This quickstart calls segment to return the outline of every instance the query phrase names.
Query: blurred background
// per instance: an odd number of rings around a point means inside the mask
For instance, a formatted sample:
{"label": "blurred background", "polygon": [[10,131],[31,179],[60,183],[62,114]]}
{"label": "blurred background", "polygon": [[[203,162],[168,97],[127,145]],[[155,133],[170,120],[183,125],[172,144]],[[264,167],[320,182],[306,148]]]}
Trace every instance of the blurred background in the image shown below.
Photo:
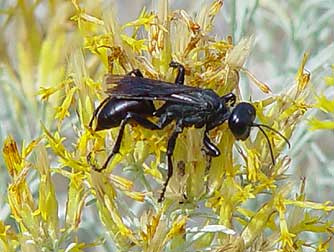
{"label": "blurred background", "polygon": [[[234,1],[225,1],[222,10],[217,16],[212,33],[222,40],[231,35],[235,44],[242,38],[253,35],[255,39],[254,47],[246,63],[246,68],[260,80],[270,86],[274,94],[288,89],[294,81],[296,72],[305,52],[311,54],[305,68],[311,73],[312,92],[308,103],[314,104],[316,95],[322,94],[333,101],[334,89],[325,84],[326,77],[334,77],[334,0],[293,0],[289,1],[277,0],[236,0]],[[71,23],[68,19],[71,15],[71,1],[27,1],[1,0],[0,6],[0,145],[9,134],[14,136],[18,144],[27,143],[42,134],[39,121],[45,121],[46,117],[44,106],[37,94],[39,86],[49,86],[60,81],[63,75],[70,51],[79,43]],[[302,176],[306,177],[306,192],[309,199],[317,202],[329,200],[334,201],[334,129],[315,131],[309,130],[308,120],[314,117],[333,121],[333,114],[326,113],[314,108],[305,114],[306,119],[295,131],[291,140],[292,148],[287,151],[292,160],[291,169],[287,172],[297,179]],[[110,4],[117,14],[118,23],[123,24],[133,20],[137,17],[144,6],[150,10],[156,10],[158,1],[130,0],[120,1],[101,1],[101,4]],[[0,156],[1,173],[0,178],[0,219],[7,220],[10,214],[6,199],[6,188],[8,184],[8,177],[2,156]],[[244,100],[254,100],[267,97],[250,84],[247,77],[241,73],[242,93]],[[44,63],[39,60],[40,54],[44,52],[39,46],[44,39],[50,39],[49,48],[50,55],[48,65],[53,67],[53,73],[44,76],[40,66]],[[174,1],[170,0],[170,9],[185,9],[190,14],[194,15],[206,1]],[[37,5],[31,16],[24,16],[22,5]],[[64,47],[63,41],[58,40],[59,36],[66,39],[68,45]],[[48,16],[48,9],[54,9],[55,16]],[[37,186],[32,175],[31,180],[32,189]],[[57,22],[63,22],[62,26],[56,27]]]}

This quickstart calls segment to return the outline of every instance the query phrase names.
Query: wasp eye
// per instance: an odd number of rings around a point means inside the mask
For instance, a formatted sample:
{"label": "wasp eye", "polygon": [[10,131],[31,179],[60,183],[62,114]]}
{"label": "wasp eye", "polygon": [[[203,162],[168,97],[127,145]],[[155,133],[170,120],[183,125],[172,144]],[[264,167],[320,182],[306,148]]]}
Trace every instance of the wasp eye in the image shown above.
{"label": "wasp eye", "polygon": [[253,121],[255,120],[256,114],[255,108],[249,103],[242,102],[237,105],[233,110],[229,118],[228,123],[230,129],[237,140],[245,140],[249,137],[250,133],[251,126],[253,125]]}

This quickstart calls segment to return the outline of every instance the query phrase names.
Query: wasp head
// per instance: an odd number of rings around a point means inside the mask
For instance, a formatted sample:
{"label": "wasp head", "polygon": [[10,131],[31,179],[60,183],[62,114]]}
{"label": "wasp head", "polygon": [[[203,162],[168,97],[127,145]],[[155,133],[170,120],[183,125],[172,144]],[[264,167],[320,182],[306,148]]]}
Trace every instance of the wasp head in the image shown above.
{"label": "wasp head", "polygon": [[290,143],[286,137],[276,130],[272,128],[267,125],[262,124],[254,123],[256,116],[256,111],[253,105],[245,102],[241,102],[232,111],[228,120],[228,125],[234,136],[238,140],[245,140],[249,137],[251,128],[256,126],[262,132],[268,142],[272,163],[275,164],[275,160],[271,144],[269,139],[262,127],[266,128],[272,131],[281,137],[288,145],[290,148]]}
{"label": "wasp head", "polygon": [[234,108],[228,120],[228,124],[230,129],[237,140],[245,140],[249,137],[251,128],[256,117],[256,111],[254,107],[250,103],[242,102],[241,102]]}

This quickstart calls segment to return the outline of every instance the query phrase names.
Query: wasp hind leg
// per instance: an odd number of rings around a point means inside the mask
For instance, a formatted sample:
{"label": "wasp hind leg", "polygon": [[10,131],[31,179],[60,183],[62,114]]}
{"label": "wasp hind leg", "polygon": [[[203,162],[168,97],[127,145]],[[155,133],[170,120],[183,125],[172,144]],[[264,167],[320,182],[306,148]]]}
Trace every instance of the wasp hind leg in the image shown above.
{"label": "wasp hind leg", "polygon": [[115,154],[119,153],[120,148],[122,139],[123,137],[125,127],[127,123],[131,120],[137,123],[141,126],[148,129],[153,130],[157,130],[161,129],[161,126],[152,122],[138,114],[132,112],[128,112],[124,119],[121,122],[119,132],[112,150],[101,168],[96,168],[95,170],[99,172],[100,172],[107,168],[108,164]]}

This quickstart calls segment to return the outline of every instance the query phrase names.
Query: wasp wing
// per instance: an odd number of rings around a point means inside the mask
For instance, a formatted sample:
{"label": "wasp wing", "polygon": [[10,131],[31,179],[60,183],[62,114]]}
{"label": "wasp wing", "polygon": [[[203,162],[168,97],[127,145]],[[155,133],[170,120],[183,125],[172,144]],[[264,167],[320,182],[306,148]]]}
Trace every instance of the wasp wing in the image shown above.
{"label": "wasp wing", "polygon": [[105,87],[105,91],[109,96],[114,97],[125,99],[138,100],[156,100],[169,101],[178,103],[189,104],[196,106],[202,107],[206,102],[201,95],[203,89],[199,88],[182,85],[175,84],[158,80],[133,76],[121,75],[106,75],[104,82]]}

